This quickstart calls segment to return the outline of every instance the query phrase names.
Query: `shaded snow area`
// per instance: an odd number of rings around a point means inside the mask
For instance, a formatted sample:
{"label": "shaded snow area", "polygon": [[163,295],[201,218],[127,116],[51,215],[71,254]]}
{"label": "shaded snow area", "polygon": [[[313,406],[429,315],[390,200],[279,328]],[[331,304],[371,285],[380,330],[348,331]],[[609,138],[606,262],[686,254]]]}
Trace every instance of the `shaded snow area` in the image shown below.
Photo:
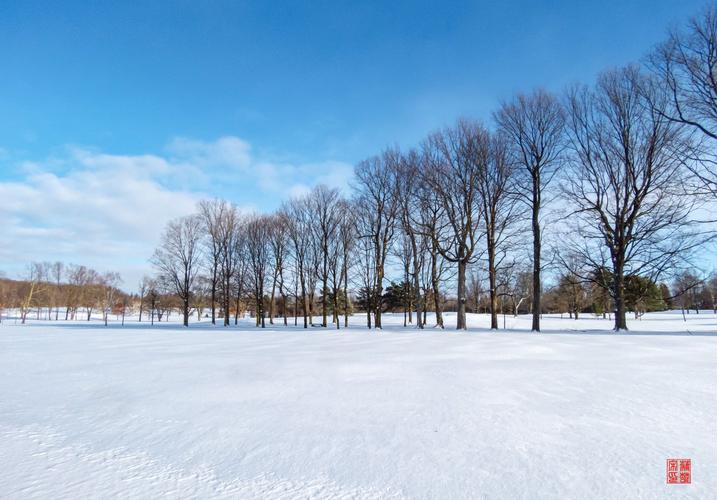
{"label": "shaded snow area", "polygon": [[[379,333],[362,330],[363,317],[353,317],[355,328],[338,332],[277,327],[259,331],[247,320],[237,328],[212,328],[204,321],[185,330],[174,324],[150,327],[144,323],[105,327],[98,323],[33,322],[23,327],[9,320],[0,326],[0,498],[328,498],[715,498],[717,485],[717,316],[703,311],[683,322],[679,314],[653,314],[630,322],[631,333],[611,334],[609,320],[544,318],[544,334],[529,334],[529,317],[506,318],[507,331],[487,332],[487,316],[472,316],[470,332],[402,329],[402,315],[385,319],[389,326]],[[692,458],[692,485],[666,485],[665,460],[672,458]]]}

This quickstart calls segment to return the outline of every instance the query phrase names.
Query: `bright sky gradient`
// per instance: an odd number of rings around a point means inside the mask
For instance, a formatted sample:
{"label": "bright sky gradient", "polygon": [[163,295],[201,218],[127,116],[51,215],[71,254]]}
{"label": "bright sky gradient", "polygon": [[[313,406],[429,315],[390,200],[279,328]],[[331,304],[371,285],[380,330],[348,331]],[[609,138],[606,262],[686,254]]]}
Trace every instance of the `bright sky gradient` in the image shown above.
{"label": "bright sky gradient", "polygon": [[167,219],[190,212],[200,197],[223,196],[248,209],[271,210],[287,197],[320,182],[345,188],[354,163],[388,145],[411,146],[432,130],[465,116],[488,120],[497,102],[517,91],[543,86],[556,91],[573,82],[592,82],[598,71],[640,59],[674,25],[697,13],[706,2],[697,0],[402,2],[258,2],[218,1],[46,2],[0,1],[0,221],[3,225],[0,270],[18,277],[29,260],[63,260],[123,272],[126,289],[134,289],[138,277],[150,270],[147,260]]}

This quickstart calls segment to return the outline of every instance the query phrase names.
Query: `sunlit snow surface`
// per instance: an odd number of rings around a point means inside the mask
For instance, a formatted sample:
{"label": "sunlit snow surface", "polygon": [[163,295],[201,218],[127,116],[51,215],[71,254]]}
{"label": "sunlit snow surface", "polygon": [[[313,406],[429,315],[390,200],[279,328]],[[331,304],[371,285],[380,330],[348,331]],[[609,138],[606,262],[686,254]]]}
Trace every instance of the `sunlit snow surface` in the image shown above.
{"label": "sunlit snow surface", "polygon": [[[365,331],[363,315],[352,318],[355,327],[341,332],[278,326],[260,331],[247,319],[239,327],[211,328],[205,320],[186,331],[175,324],[156,326],[133,323],[106,328],[96,321],[75,323],[34,321],[23,327],[10,320],[0,325],[0,498],[9,498],[417,498],[607,498],[714,497],[717,491],[717,315],[704,311],[683,321],[679,314],[661,313],[630,321],[631,333],[611,334],[609,320],[544,317],[544,334],[529,334],[530,318],[505,318],[509,331],[489,332],[487,316],[470,316],[470,332],[403,329],[401,316],[388,317],[383,332]],[[692,458],[692,485],[666,485],[666,458]]]}

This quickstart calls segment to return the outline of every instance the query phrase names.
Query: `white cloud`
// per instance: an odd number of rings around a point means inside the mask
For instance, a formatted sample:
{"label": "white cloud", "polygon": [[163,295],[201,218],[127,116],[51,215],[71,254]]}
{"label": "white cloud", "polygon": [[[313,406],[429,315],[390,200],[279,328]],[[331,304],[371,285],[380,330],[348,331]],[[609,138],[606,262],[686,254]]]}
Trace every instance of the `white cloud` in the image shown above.
{"label": "white cloud", "polygon": [[229,167],[235,169],[246,169],[252,164],[250,144],[238,137],[226,136],[211,142],[207,142],[185,138],[176,138],[167,146],[167,150],[175,161],[182,162],[188,162],[201,167]]}
{"label": "white cloud", "polygon": [[17,171],[23,176],[18,180],[0,181],[0,221],[3,225],[4,242],[0,247],[0,270],[17,276],[31,260],[59,260],[92,266],[101,271],[116,270],[124,275],[126,289],[133,289],[141,274],[151,272],[148,260],[168,220],[193,212],[199,199],[221,195],[236,203],[245,211],[273,209],[285,198],[302,194],[320,182],[345,190],[352,171],[351,165],[337,161],[297,164],[253,158],[251,145],[240,138],[228,136],[209,142],[177,137],[168,144],[165,155],[116,155],[80,147],[68,147],[63,154],[40,161],[23,161],[17,164]]}
{"label": "white cloud", "polygon": [[[74,165],[62,174],[38,171],[37,166],[20,181],[0,182],[0,220],[4,221],[4,242],[0,249],[0,262],[11,267],[5,271],[16,275],[27,262],[35,260],[61,260],[94,266],[101,270],[116,270],[124,272],[128,262],[138,259],[145,261],[149,257],[163,227],[171,218],[192,212],[198,199],[197,195],[183,191],[174,191],[164,187],[153,178],[170,168],[161,158],[148,156],[114,156],[81,151],[66,160]],[[138,276],[126,276],[134,281]]]}

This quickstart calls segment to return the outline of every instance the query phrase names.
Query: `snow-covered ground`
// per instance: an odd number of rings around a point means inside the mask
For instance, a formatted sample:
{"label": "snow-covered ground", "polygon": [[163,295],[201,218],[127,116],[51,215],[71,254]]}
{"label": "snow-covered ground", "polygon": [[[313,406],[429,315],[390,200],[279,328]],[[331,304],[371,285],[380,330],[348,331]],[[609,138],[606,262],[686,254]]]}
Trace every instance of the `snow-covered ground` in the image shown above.
{"label": "snow-covered ground", "polygon": [[[247,320],[239,327],[212,329],[205,321],[186,330],[175,324],[148,327],[147,323],[105,327],[98,323],[32,322],[25,327],[6,320],[0,327],[0,498],[405,498],[715,498],[717,483],[717,315],[705,312],[683,321],[678,313],[658,313],[630,323],[632,333],[612,334],[609,320],[545,317],[543,334],[529,334],[529,317],[506,318],[507,332],[488,333],[486,316],[471,316],[471,332],[402,329],[402,316],[389,317],[382,333],[365,331],[361,316],[353,318],[356,329],[333,331],[274,328],[260,331]],[[666,458],[692,458],[692,485],[666,485]]]}

